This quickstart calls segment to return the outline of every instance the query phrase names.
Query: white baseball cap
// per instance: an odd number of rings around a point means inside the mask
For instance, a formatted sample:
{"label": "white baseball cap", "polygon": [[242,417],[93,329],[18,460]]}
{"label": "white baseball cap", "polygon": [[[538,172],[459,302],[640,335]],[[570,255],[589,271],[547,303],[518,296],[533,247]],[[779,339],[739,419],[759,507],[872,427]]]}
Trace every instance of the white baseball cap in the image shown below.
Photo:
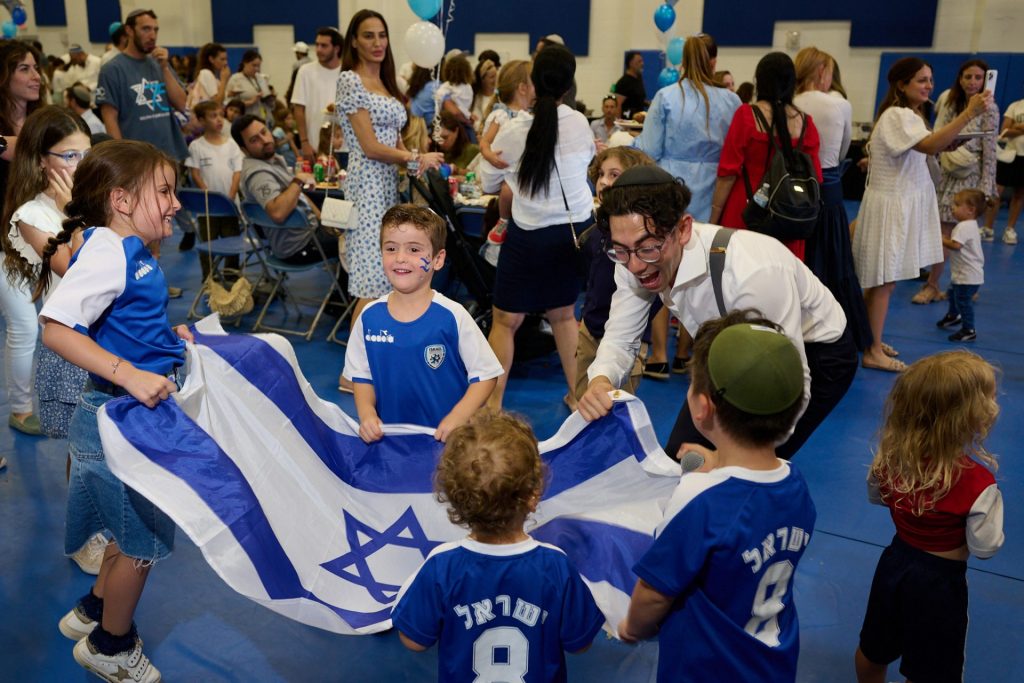
{"label": "white baseball cap", "polygon": [[297,41],[294,45],[293,50],[294,52],[304,54],[308,54],[309,50],[308,44],[302,41]]}

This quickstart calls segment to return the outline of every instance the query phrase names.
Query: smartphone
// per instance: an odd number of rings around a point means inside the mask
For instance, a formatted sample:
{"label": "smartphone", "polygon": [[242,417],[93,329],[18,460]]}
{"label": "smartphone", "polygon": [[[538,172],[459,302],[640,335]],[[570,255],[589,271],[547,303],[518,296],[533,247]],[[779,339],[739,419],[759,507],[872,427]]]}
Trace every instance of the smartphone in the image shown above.
{"label": "smartphone", "polygon": [[996,86],[998,74],[998,70],[986,70],[985,77],[984,90],[988,91],[995,95]]}

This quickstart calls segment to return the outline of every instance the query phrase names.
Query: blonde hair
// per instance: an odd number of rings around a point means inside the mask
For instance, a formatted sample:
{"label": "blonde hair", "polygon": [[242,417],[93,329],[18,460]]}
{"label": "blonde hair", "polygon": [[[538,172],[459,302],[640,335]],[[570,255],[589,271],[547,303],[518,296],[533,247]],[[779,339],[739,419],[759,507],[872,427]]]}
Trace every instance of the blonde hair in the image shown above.
{"label": "blonde hair", "polygon": [[623,146],[616,147],[607,147],[596,155],[588,167],[588,178],[590,182],[596,184],[601,167],[607,159],[613,158],[619,161],[623,171],[636,166],[655,166],[654,160],[644,152],[635,148]]}
{"label": "blonde hair", "polygon": [[687,78],[704,99],[705,105],[706,128],[710,132],[710,101],[705,86],[722,87],[721,83],[716,82],[714,72],[712,68],[708,45],[703,36],[695,36],[686,40],[684,44],[679,84],[681,96],[685,102],[685,92],[682,86],[682,81]]}
{"label": "blonde hair", "polygon": [[801,49],[794,59],[797,83],[796,92],[800,93],[816,89],[816,80],[819,69],[823,66],[831,66],[834,73],[835,67],[835,60],[831,55],[812,46]]}
{"label": "blonde hair", "polygon": [[515,98],[520,85],[528,83],[530,78],[530,60],[511,60],[502,66],[498,73],[496,97],[492,99],[484,113],[484,120],[492,112],[495,103],[499,101],[507,106],[511,104]]}
{"label": "blonde hair", "polygon": [[958,350],[932,355],[913,363],[899,376],[887,399],[878,450],[871,465],[870,474],[878,483],[885,503],[901,502],[918,517],[933,508],[935,503],[947,495],[958,480],[962,469],[973,466],[964,456],[974,456],[994,470],[998,468],[995,457],[985,449],[984,442],[1000,411],[995,398],[997,372],[986,360],[971,352]]}

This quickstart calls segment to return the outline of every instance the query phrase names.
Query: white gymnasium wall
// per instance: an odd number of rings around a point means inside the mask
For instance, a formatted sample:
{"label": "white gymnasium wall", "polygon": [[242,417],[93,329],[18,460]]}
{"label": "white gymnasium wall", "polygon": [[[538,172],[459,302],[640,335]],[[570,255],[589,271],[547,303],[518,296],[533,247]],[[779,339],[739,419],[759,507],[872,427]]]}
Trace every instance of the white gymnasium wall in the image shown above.
{"label": "white gymnasium wall", "polygon": [[[577,79],[578,97],[594,109],[611,84],[621,75],[623,53],[630,49],[658,49],[662,47],[651,17],[662,0],[592,0],[590,22],[590,55],[578,59]],[[881,51],[877,49],[849,48],[849,22],[777,22],[772,48],[721,48],[718,68],[732,71],[737,81],[752,80],[755,65],[764,53],[773,49],[785,50],[787,31],[800,31],[800,46],[814,45],[831,53],[839,62],[854,110],[855,120],[871,120]],[[916,52],[1020,51],[1024,32],[1024,6],[1020,0],[939,0],[933,48]],[[121,0],[124,12],[140,7],[153,8],[160,18],[162,44],[171,45],[199,45],[212,39],[209,0]],[[314,36],[294,36],[291,26],[256,26],[253,37],[264,57],[263,68],[280,93],[286,88],[293,59],[290,47],[297,38],[312,43]],[[364,0],[359,4],[339,1],[339,26],[343,32],[353,13],[362,6],[377,10],[388,19],[396,59],[399,64],[408,60],[403,46],[405,29],[418,20],[404,0]],[[69,27],[36,29],[30,20],[27,33],[38,35],[48,53],[63,53],[69,43],[89,44],[86,23],[86,0],[65,0]],[[475,51],[493,48],[505,59],[529,57],[532,47],[526,34],[507,34],[496,32],[477,35]],[[688,36],[701,30],[704,0],[679,0],[676,5],[677,19],[671,35]],[[574,18],[552,12],[550,33],[557,33]],[[102,53],[104,45],[91,45],[95,54]],[[459,21],[459,7],[457,2],[454,21]],[[550,0],[555,11],[559,0]],[[483,0],[457,0],[463,3]],[[936,84],[938,90],[949,84]]]}

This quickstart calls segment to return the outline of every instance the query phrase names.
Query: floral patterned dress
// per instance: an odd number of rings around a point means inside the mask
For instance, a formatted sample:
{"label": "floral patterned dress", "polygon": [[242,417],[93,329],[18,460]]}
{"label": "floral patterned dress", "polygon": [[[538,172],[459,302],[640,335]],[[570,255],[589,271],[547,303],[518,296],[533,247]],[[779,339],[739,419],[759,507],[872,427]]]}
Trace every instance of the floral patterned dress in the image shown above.
{"label": "floral patterned dress", "polygon": [[379,236],[381,220],[387,210],[398,202],[398,169],[396,165],[368,159],[360,146],[348,116],[363,108],[369,113],[375,136],[380,143],[395,148],[406,120],[406,109],[400,101],[392,97],[368,91],[355,71],[343,71],[339,76],[336,93],[337,109],[344,136],[350,148],[347,180],[345,186],[346,198],[355,203],[358,214],[358,227],[346,232],[345,249],[349,272],[349,294],[359,298],[377,298],[389,292],[391,288],[383,270]]}

